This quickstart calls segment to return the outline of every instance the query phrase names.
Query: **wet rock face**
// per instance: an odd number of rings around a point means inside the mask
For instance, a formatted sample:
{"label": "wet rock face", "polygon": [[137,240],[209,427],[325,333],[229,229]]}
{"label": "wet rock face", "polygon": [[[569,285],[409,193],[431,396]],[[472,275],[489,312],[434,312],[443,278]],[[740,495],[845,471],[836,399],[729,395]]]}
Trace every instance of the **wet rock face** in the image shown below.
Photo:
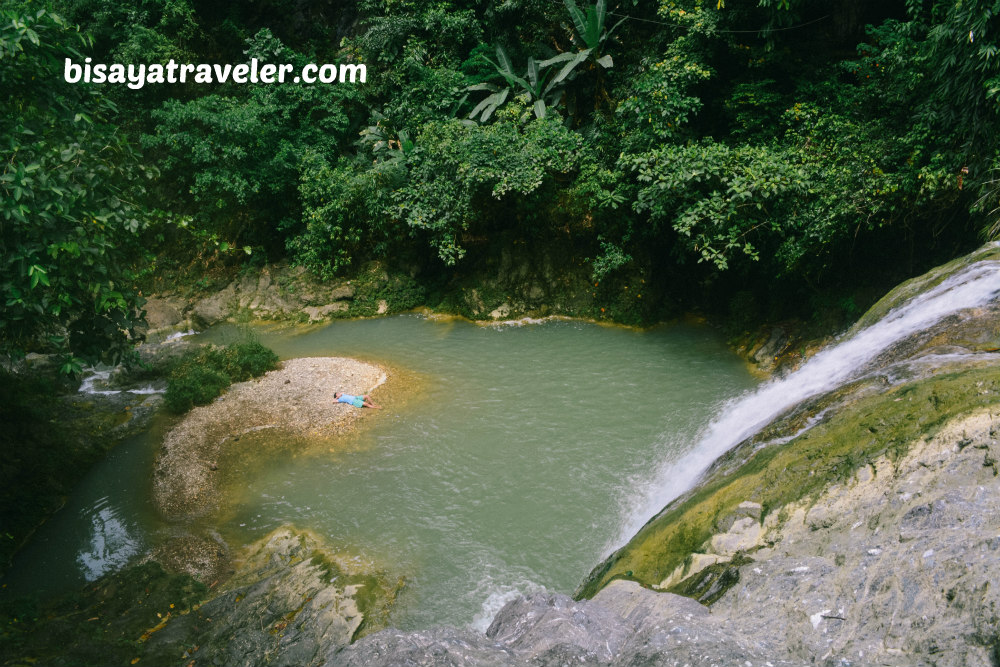
{"label": "wet rock face", "polygon": [[283,527],[274,532],[252,548],[234,575],[194,612],[174,620],[154,637],[156,645],[189,647],[182,657],[199,665],[256,666],[319,664],[328,650],[348,645],[364,627],[380,627],[399,586],[390,582],[383,574],[364,569],[330,552],[317,536]]}
{"label": "wet rock face", "polygon": [[590,601],[575,601],[562,594],[538,593],[512,601],[499,612],[485,635],[446,627],[408,634],[386,629],[349,646],[329,652],[325,666],[406,665],[502,666],[507,665],[628,665],[632,666],[735,665],[793,664],[779,659],[765,641],[747,641],[731,632],[723,621],[712,616],[707,608],[688,598],[670,594],[655,593],[632,582],[616,580]]}

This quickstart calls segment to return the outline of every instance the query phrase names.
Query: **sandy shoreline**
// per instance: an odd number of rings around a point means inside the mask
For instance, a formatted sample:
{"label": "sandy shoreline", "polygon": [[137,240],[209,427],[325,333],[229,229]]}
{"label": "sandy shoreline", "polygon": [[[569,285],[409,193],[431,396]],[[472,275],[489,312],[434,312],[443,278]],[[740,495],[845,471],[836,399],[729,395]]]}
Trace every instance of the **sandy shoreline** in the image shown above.
{"label": "sandy shoreline", "polygon": [[[372,411],[359,409],[333,401],[333,393],[339,391],[354,394],[370,393],[386,382],[389,373],[381,366],[341,357],[292,358],[281,363],[278,368],[257,379],[232,385],[224,395],[211,404],[195,408],[166,435],[154,467],[154,502],[164,518],[170,521],[192,520],[212,514],[218,507],[218,482],[215,470],[220,456],[239,449],[242,435],[274,428],[283,434],[305,437],[324,437],[341,436]],[[256,447],[260,445],[260,438],[253,438]]]}

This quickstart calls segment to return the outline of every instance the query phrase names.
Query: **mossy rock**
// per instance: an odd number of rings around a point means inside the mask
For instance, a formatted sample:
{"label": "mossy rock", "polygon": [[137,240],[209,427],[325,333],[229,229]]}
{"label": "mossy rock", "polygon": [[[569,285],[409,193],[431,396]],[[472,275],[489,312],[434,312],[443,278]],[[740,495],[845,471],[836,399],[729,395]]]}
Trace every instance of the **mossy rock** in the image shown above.
{"label": "mossy rock", "polygon": [[[929,437],[952,418],[983,406],[1000,404],[1000,367],[989,366],[955,371],[890,387],[878,395],[862,392],[859,398],[842,406],[829,418],[792,440],[782,444],[764,444],[780,430],[773,426],[765,434],[743,442],[696,488],[670,504],[627,543],[591,573],[578,592],[578,597],[590,598],[613,579],[627,576],[651,588],[659,585],[715,534],[719,519],[735,511],[742,501],[758,502],[768,512],[815,496],[831,485],[846,481],[864,466],[884,455],[895,461],[906,453],[912,442]],[[795,433],[788,425],[797,423],[802,415],[784,422],[788,433]]]}
{"label": "mossy rock", "polygon": [[922,275],[904,282],[893,289],[871,307],[857,322],[848,333],[854,333],[869,326],[882,319],[888,312],[912,298],[937,286],[947,279],[973,264],[984,261],[1000,261],[1000,242],[989,242],[974,252],[938,267]]}

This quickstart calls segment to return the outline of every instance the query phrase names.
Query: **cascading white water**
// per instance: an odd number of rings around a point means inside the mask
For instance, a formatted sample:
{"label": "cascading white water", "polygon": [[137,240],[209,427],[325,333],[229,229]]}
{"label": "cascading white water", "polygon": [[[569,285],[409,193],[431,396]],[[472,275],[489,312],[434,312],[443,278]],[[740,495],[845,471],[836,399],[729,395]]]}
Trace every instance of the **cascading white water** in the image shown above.
{"label": "cascading white water", "polygon": [[864,367],[893,344],[912,334],[928,328],[945,317],[962,310],[983,305],[1000,296],[1000,261],[980,261],[949,277],[935,287],[922,293],[887,313],[881,320],[817,354],[797,370],[782,378],[770,381],[722,406],[718,417],[703,430],[695,446],[680,458],[663,466],[628,505],[627,516],[617,543],[609,546],[609,551],[627,541],[652,517],[678,496],[691,489],[712,463],[733,447],[758,431],[792,406],[804,400],[832,390],[857,377]]}
{"label": "cascading white water", "polygon": [[107,389],[98,387],[106,387],[114,370],[113,368],[107,368],[85,367],[78,392],[87,394],[109,396],[124,393],[138,394],[142,395],[164,393],[165,389],[148,384],[144,387],[119,390]]}

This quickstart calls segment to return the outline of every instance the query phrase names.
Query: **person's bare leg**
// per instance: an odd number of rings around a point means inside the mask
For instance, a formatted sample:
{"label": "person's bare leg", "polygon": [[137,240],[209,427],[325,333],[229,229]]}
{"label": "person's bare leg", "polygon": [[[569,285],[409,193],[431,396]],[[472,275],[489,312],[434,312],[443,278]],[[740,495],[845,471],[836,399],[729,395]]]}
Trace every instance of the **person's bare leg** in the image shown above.
{"label": "person's bare leg", "polygon": [[364,406],[369,408],[378,409],[382,407],[374,403],[369,395],[362,396]]}

